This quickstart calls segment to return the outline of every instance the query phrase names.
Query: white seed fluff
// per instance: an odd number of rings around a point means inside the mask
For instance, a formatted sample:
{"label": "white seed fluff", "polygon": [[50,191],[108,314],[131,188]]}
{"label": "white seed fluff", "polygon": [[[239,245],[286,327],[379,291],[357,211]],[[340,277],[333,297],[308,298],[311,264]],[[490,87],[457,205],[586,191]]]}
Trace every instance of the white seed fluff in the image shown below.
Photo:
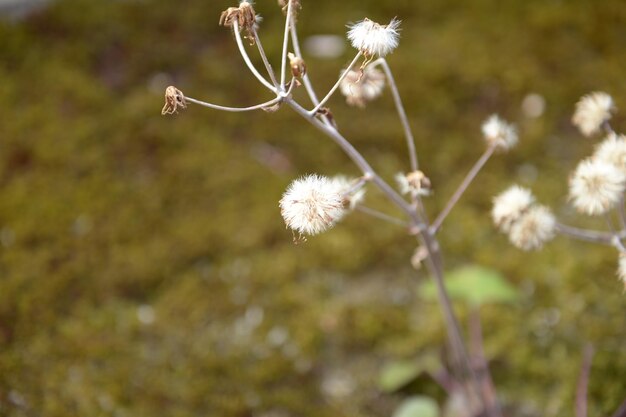
{"label": "white seed fluff", "polygon": [[582,97],[577,103],[575,112],[572,118],[572,123],[580,130],[582,134],[589,137],[599,132],[604,122],[610,120],[611,114],[615,109],[614,103],[612,97],[606,93],[602,92],[594,92]]}
{"label": "white seed fluff", "polygon": [[358,186],[359,179],[350,179],[344,176],[340,175],[332,178],[331,183],[337,193],[342,197],[345,204],[351,209],[353,209],[364,200],[366,189],[365,191],[364,185]]}
{"label": "white seed fluff", "polygon": [[520,219],[522,215],[526,212],[535,201],[535,199],[530,190],[516,185],[514,185],[494,198],[492,213],[492,218],[496,226],[503,232],[508,233],[514,223]]}
{"label": "white seed fluff", "polygon": [[363,71],[349,70],[348,74],[343,79],[340,84],[340,91],[346,98],[348,105],[357,106],[363,108],[369,102],[379,97],[383,92],[385,85],[385,76],[382,71],[368,65]]}
{"label": "white seed fluff", "polygon": [[349,26],[347,36],[353,47],[357,49],[368,57],[378,56],[383,57],[393,51],[399,45],[399,29],[400,21],[394,18],[386,25],[381,25],[367,18]]}
{"label": "white seed fluff", "polygon": [[512,224],[509,233],[509,239],[512,244],[520,249],[527,251],[531,250],[540,249],[544,243],[554,238],[556,221],[554,216],[549,208],[541,205],[536,205],[531,208]]}
{"label": "white seed fluff", "polygon": [[332,227],[342,218],[345,213],[343,198],[337,190],[330,179],[317,175],[308,175],[292,182],[283,196],[279,204],[286,226],[302,234],[313,235],[320,233]]}
{"label": "white seed fluff", "polygon": [[585,214],[592,215],[600,215],[605,213],[616,205],[625,189],[626,183],[626,174],[612,164],[608,164],[604,162],[592,159],[586,159],[581,162],[569,180],[570,193],[570,198],[574,207],[579,211]]}
{"label": "white seed fluff", "polygon": [[611,133],[597,146],[592,159],[605,163],[614,165],[622,171],[626,173],[626,136]]}
{"label": "white seed fluff", "polygon": [[515,127],[501,119],[499,116],[494,114],[485,121],[482,126],[482,131],[485,139],[489,145],[494,145],[504,150],[508,150],[514,147],[518,141],[518,136]]}

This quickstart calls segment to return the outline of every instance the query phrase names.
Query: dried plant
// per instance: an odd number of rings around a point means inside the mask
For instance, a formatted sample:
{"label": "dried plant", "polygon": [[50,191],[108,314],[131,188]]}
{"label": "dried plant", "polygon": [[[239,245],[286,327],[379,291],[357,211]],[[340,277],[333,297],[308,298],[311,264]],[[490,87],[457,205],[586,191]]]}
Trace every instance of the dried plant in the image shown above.
{"label": "dried plant", "polygon": [[[494,114],[482,124],[482,134],[487,148],[467,174],[440,213],[431,221],[426,214],[424,200],[431,192],[431,182],[419,166],[414,138],[391,68],[386,58],[398,46],[400,21],[394,18],[386,26],[366,19],[348,26],[347,38],[357,52],[327,93],[320,99],[309,78],[305,61],[301,52],[296,23],[296,12],[302,8],[299,0],[279,0],[278,4],[285,13],[285,26],[279,70],[275,72],[264,51],[259,34],[258,20],[249,2],[243,0],[238,7],[227,8],[220,17],[220,24],[231,28],[242,59],[252,74],[274,97],[268,101],[247,107],[235,108],[216,105],[185,96],[173,87],[169,87],[163,112],[170,114],[190,103],[224,111],[241,112],[258,110],[275,111],[282,105],[286,105],[336,143],[361,171],[362,177],[350,180],[344,177],[328,178],[317,175],[310,175],[294,180],[278,203],[286,226],[294,231],[297,240],[328,231],[353,210],[402,227],[418,241],[411,262],[415,268],[426,266],[436,285],[438,298],[446,324],[449,352],[449,373],[442,385],[451,396],[462,399],[468,416],[501,417],[502,413],[485,358],[477,365],[470,357],[444,283],[444,264],[437,234],[448,215],[480,171],[496,151],[508,151],[518,143],[518,134],[514,126]],[[514,245],[525,250],[538,249],[558,233],[594,242],[611,244],[621,251],[619,274],[626,280],[626,250],[620,242],[626,237],[626,219],[623,208],[623,197],[626,184],[626,138],[612,132],[590,160],[584,161],[571,178],[570,198],[575,207],[586,214],[601,215],[611,210],[619,211],[622,228],[618,231],[605,232],[576,229],[559,223],[548,207],[537,204],[530,190],[515,186],[495,198],[492,215],[497,227],[508,235]],[[404,133],[408,154],[408,169],[396,175],[397,189],[379,175],[365,158],[339,130],[326,103],[338,90],[345,96],[348,104],[363,107],[382,94],[388,85]],[[587,137],[597,133],[603,128],[610,130],[608,122],[614,110],[613,100],[605,93],[593,93],[579,101],[573,121]],[[403,219],[363,206],[363,193],[370,186],[378,188],[390,203],[403,213]],[[263,63],[265,76],[251,61],[241,35],[241,31],[259,53]],[[303,85],[312,104],[311,110],[293,98],[292,92]]]}

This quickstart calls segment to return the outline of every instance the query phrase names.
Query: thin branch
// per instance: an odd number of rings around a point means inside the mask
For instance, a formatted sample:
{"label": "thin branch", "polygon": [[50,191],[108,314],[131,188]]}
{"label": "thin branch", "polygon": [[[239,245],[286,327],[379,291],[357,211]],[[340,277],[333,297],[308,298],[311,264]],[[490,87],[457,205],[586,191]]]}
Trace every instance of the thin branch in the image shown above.
{"label": "thin branch", "polygon": [[460,185],[450,199],[442,211],[433,223],[430,228],[433,234],[437,232],[441,226],[444,220],[475,178],[478,173],[493,154],[496,148],[496,145],[490,145],[470,170]]}
{"label": "thin branch", "polygon": [[381,58],[371,64],[372,66],[381,65],[384,71],[390,87],[397,112],[403,127],[408,149],[410,160],[411,171],[415,171],[419,168],[417,155],[414,138],[403,103],[400,96],[399,91],[390,67],[385,58]]}
{"label": "thin branch", "polygon": [[283,43],[281,63],[281,72],[280,85],[283,86],[285,82],[286,78],[287,57],[289,36],[289,29],[291,24],[292,16],[292,0],[288,0],[287,13],[285,23],[285,27],[283,39]]}
{"label": "thin branch", "polygon": [[358,211],[373,217],[399,226],[404,227],[409,227],[409,223],[405,221],[386,214],[381,212],[362,205],[357,205],[354,209]]}
{"label": "thin branch", "polygon": [[348,73],[361,57],[362,53],[360,50],[355,57],[345,70],[344,70],[335,84],[330,90],[326,96],[308,113],[311,115],[315,115],[319,110],[332,96]]}
{"label": "thin branch", "polygon": [[279,87],[278,83],[276,79],[274,71],[269,62],[266,54],[262,45],[260,38],[257,33],[256,28],[253,28],[252,31],[255,41],[255,43],[258,49],[263,62],[269,75],[272,82],[277,89]]}
{"label": "thin branch", "polygon": [[574,227],[560,223],[556,223],[555,227],[557,232],[563,235],[580,240],[593,243],[599,243],[609,245],[614,245],[614,240],[616,236],[620,239],[626,238],[626,231],[620,231],[617,235],[613,233],[579,228]]}
{"label": "thin branch", "polygon": [[239,30],[239,26],[237,21],[235,18],[233,21],[233,30],[238,47],[244,61],[250,70],[257,79],[266,87],[277,94],[278,89],[270,84],[257,70],[250,60],[248,55],[243,44]]}
{"label": "thin branch", "polygon": [[609,213],[606,213],[605,219],[606,219],[609,230],[612,232],[612,245],[618,250],[623,253],[626,252],[626,249],[621,241],[617,231],[616,230],[610,217]]}
{"label": "thin branch", "polygon": [[588,393],[588,385],[594,350],[592,345],[588,342],[584,350],[582,367],[578,383],[576,395],[576,417],[587,417],[588,405],[587,407]]}
{"label": "thin branch", "polygon": [[478,307],[473,307],[470,312],[470,319],[469,323],[471,344],[473,352],[477,360],[477,365],[481,380],[483,390],[485,394],[487,405],[489,408],[493,408],[497,410],[498,414],[501,414],[501,407],[499,403],[490,370],[488,361],[484,352],[482,325],[481,324],[480,313]]}
{"label": "thin branch", "polygon": [[214,104],[195,99],[187,96],[185,98],[186,101],[199,105],[213,109],[231,112],[244,112],[262,109],[269,107],[278,103],[284,100],[286,96],[289,96],[292,92],[296,84],[298,84],[293,79],[287,92],[283,93],[281,91],[280,95],[273,99],[263,103],[256,105],[248,107],[239,108],[235,107],[227,107]]}

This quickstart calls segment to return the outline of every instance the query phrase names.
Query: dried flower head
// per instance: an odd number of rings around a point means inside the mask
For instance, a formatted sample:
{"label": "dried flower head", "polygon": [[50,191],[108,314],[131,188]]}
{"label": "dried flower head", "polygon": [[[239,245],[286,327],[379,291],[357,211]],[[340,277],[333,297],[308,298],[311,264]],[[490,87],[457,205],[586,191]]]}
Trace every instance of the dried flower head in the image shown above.
{"label": "dried flower head", "polygon": [[488,144],[504,150],[509,150],[517,144],[518,136],[516,131],[513,125],[509,124],[494,114],[485,121],[482,126],[482,130],[484,137]]}
{"label": "dried flower head", "polygon": [[536,201],[530,190],[516,185],[514,185],[494,198],[494,202],[492,212],[492,217],[495,224],[500,230],[506,233],[510,231],[513,224],[520,219],[523,214],[526,213],[531,206]]}
{"label": "dried flower head", "polygon": [[597,146],[592,158],[595,160],[614,165],[615,166],[624,172],[626,172],[626,135],[618,135],[614,133],[609,133],[606,138]]}
{"label": "dried flower head", "polygon": [[626,291],[626,254],[625,252],[621,252],[619,256],[618,265],[618,269],[617,273],[620,280],[623,282],[624,286],[624,290]]}
{"label": "dried flower head", "polygon": [[421,171],[417,170],[407,174],[399,173],[396,174],[395,178],[398,184],[400,192],[403,194],[410,194],[417,196],[428,196],[431,192],[431,180]]}
{"label": "dried flower head", "polygon": [[345,214],[344,199],[330,179],[316,175],[308,175],[292,182],[283,196],[279,204],[286,226],[301,234],[314,235],[322,232],[334,226]]}
{"label": "dried flower head", "polygon": [[177,113],[178,107],[185,109],[187,106],[184,94],[174,86],[170,86],[166,88],[165,95],[165,104],[162,110],[162,115],[171,114]]}
{"label": "dried flower head", "polygon": [[612,208],[619,202],[626,186],[626,174],[613,165],[600,161],[592,159],[586,159],[581,162],[569,180],[570,193],[569,193],[572,203],[577,210],[585,214],[592,215],[600,215],[605,213]]}
{"label": "dried flower head", "polygon": [[400,21],[394,18],[386,25],[381,25],[367,18],[349,26],[349,30],[347,36],[353,47],[359,50],[367,57],[372,57],[377,56],[384,57],[395,49],[399,43],[399,29]]}
{"label": "dried flower head", "polygon": [[340,84],[340,91],[346,98],[347,104],[363,108],[369,102],[379,97],[382,93],[385,86],[385,76],[383,72],[371,66],[367,66],[361,71],[349,70],[347,75],[343,79]]}
{"label": "dried flower head", "polygon": [[571,121],[580,130],[582,134],[588,137],[597,133],[601,130],[604,123],[611,119],[611,114],[616,110],[611,96],[603,92],[594,92],[582,97],[576,105],[576,109]]}
{"label": "dried flower head", "polygon": [[350,179],[344,176],[339,175],[332,178],[331,181],[332,186],[335,187],[336,192],[342,196],[345,208],[346,207],[353,209],[364,200],[365,193],[366,191],[364,187],[365,183],[359,179]]}
{"label": "dried flower head", "polygon": [[290,52],[288,53],[288,57],[292,74],[294,77],[299,78],[303,77],[306,73],[306,63],[302,58],[297,56]]}
{"label": "dried flower head", "polygon": [[220,17],[219,24],[228,27],[234,27],[236,21],[240,31],[241,30],[246,30],[246,38],[252,43],[254,43],[254,37],[253,32],[256,28],[257,23],[261,17],[258,18],[252,5],[252,3],[246,0],[242,0],[238,7],[230,7],[221,14]]}
{"label": "dried flower head", "polygon": [[522,215],[517,221],[513,222],[509,231],[509,239],[511,243],[520,249],[527,251],[530,250],[540,249],[544,243],[552,239],[555,234],[556,219],[549,208],[541,205],[535,205]]}
{"label": "dried flower head", "polygon": [[278,0],[278,4],[282,9],[283,13],[286,15],[288,11],[289,3],[290,2],[291,2],[292,10],[292,14],[294,18],[297,17],[297,14],[299,10],[301,10],[302,6],[301,5],[300,0]]}

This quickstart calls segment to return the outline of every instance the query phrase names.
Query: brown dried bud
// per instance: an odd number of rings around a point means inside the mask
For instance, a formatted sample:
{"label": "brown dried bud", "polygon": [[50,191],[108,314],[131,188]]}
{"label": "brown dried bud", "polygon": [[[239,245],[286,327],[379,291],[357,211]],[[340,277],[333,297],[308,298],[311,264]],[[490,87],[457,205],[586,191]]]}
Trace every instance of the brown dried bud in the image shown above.
{"label": "brown dried bud", "polygon": [[291,71],[294,77],[298,78],[302,78],[306,73],[306,63],[302,58],[295,56],[292,52],[288,53],[288,59],[289,57]]}
{"label": "brown dried bud", "polygon": [[228,27],[233,27],[235,22],[236,22],[240,30],[245,30],[247,34],[246,37],[254,45],[254,39],[253,32],[257,22],[255,10],[248,1],[242,1],[238,7],[230,7],[221,13],[220,17],[219,24]]}
{"label": "brown dried bud", "polygon": [[289,5],[289,1],[291,1],[292,5],[292,13],[294,18],[297,17],[297,11],[301,9],[301,5],[300,0],[278,0],[278,4],[282,9],[283,13],[287,14],[288,9]]}
{"label": "brown dried bud", "polygon": [[418,270],[421,269],[422,263],[429,256],[429,252],[425,246],[419,246],[414,252],[414,253],[411,258],[411,263],[414,269]]}
{"label": "brown dried bud", "polygon": [[180,90],[173,86],[168,86],[165,92],[165,104],[162,110],[162,115],[171,114],[177,113],[178,107],[185,109],[187,106],[184,94]]}
{"label": "brown dried bud", "polygon": [[421,171],[417,170],[410,173],[406,175],[407,180],[410,188],[415,191],[419,195],[426,195],[430,194],[431,188],[431,182],[429,178]]}

